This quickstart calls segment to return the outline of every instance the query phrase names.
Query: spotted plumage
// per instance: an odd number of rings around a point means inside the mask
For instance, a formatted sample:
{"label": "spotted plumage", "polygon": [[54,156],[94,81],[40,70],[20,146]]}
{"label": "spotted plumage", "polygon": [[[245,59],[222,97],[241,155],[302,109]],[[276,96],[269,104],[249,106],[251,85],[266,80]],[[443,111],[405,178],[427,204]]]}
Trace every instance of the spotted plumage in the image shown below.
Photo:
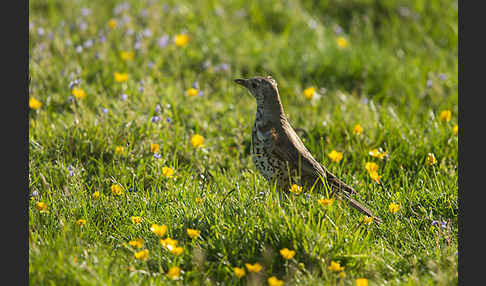
{"label": "spotted plumage", "polygon": [[382,221],[365,207],[351,197],[356,191],[340,180],[315,160],[291,126],[285,114],[281,103],[276,81],[270,77],[255,77],[248,79],[236,79],[235,82],[245,87],[255,98],[257,102],[257,108],[255,120],[252,132],[252,158],[256,167],[266,180],[272,184],[276,183],[278,191],[287,191],[293,182],[308,187],[313,186],[322,187],[325,183],[330,187],[331,191],[344,199],[352,206],[366,215],[373,217],[376,222]]}

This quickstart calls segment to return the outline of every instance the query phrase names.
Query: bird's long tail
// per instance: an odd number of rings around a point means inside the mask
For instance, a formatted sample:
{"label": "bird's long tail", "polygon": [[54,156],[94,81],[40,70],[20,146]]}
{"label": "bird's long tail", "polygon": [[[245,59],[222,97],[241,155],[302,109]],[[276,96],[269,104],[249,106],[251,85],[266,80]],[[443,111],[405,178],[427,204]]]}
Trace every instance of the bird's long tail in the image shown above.
{"label": "bird's long tail", "polygon": [[327,172],[326,176],[327,182],[334,192],[339,196],[344,199],[354,208],[366,215],[372,217],[374,222],[381,223],[382,221],[380,218],[373,214],[374,213],[350,196],[357,193],[354,189],[343,182],[331,173]]}

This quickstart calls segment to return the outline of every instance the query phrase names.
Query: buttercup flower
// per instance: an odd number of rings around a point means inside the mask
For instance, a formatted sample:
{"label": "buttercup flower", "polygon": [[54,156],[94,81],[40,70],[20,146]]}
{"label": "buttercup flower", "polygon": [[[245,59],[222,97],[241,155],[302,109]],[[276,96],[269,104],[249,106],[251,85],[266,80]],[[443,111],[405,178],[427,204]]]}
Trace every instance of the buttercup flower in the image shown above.
{"label": "buttercup flower", "polygon": [[304,96],[308,99],[312,99],[312,97],[313,97],[315,93],[315,89],[313,87],[309,87],[304,90]]}
{"label": "buttercup flower", "polygon": [[368,279],[364,278],[357,278],[356,281],[356,286],[368,286]]}
{"label": "buttercup flower", "polygon": [[184,251],[184,248],[182,247],[174,247],[169,251],[173,254],[177,255],[177,256],[181,255]]}
{"label": "buttercup flower", "polygon": [[249,272],[260,272],[262,269],[262,265],[258,263],[253,264],[245,263],[245,265]]}
{"label": "buttercup flower", "polygon": [[182,47],[186,46],[189,41],[189,39],[188,35],[184,34],[179,34],[174,37],[174,43],[178,46]]}
{"label": "buttercup flower", "polygon": [[174,170],[172,168],[164,166],[162,169],[162,175],[167,178],[171,178],[173,175],[174,174]]}
{"label": "buttercup flower", "polygon": [[125,149],[121,146],[116,146],[115,149],[115,155],[119,155],[123,154],[124,150]]}
{"label": "buttercup flower", "polygon": [[160,240],[160,244],[168,250],[171,251],[177,246],[178,241],[167,237],[166,239],[162,239]]}
{"label": "buttercup flower", "polygon": [[32,109],[36,110],[42,107],[43,103],[38,100],[34,98],[30,98],[29,101],[29,107]]}
{"label": "buttercup flower", "polygon": [[437,161],[434,154],[432,153],[428,153],[426,159],[425,163],[429,166],[437,163]]}
{"label": "buttercup flower", "polygon": [[131,246],[137,248],[142,248],[144,244],[145,241],[141,238],[135,240],[133,240],[127,243]]}
{"label": "buttercup flower", "polygon": [[134,253],[135,258],[141,260],[145,260],[147,259],[149,254],[149,250],[147,249],[143,249],[145,250],[142,250],[138,252]]}
{"label": "buttercup flower", "polygon": [[281,254],[283,258],[288,259],[286,260],[293,258],[295,256],[296,252],[293,250],[289,250],[288,248],[284,248],[280,250],[280,254]]}
{"label": "buttercup flower", "polygon": [[115,29],[117,26],[117,21],[115,19],[111,19],[108,21],[108,25],[111,29]]}
{"label": "buttercup flower", "polygon": [[271,277],[267,279],[268,285],[271,286],[282,286],[284,281],[280,280],[274,276],[271,276]]}
{"label": "buttercup flower", "polygon": [[330,266],[329,264],[328,269],[334,272],[340,272],[344,270],[344,266],[341,266],[339,262],[331,261]]}
{"label": "buttercup flower", "polygon": [[197,148],[202,146],[204,142],[204,138],[200,135],[198,134],[196,134],[191,137],[191,142],[193,146],[193,147]]}
{"label": "buttercup flower", "polygon": [[367,216],[366,215],[363,219],[363,222],[366,224],[371,224],[373,221],[373,217]]}
{"label": "buttercup flower", "polygon": [[167,231],[168,227],[165,225],[152,224],[150,230],[158,236],[163,236]]}
{"label": "buttercup flower", "polygon": [[372,180],[376,182],[379,182],[381,177],[378,173],[377,171],[371,171],[373,172],[369,172],[369,175]]}
{"label": "buttercup flower", "polygon": [[233,268],[235,276],[239,278],[243,277],[246,273],[244,269],[243,268],[235,267]]}
{"label": "buttercup flower", "polygon": [[190,236],[192,240],[193,239],[197,238],[200,234],[200,230],[192,229],[188,228],[186,231],[189,236]]}
{"label": "buttercup flower", "polygon": [[193,88],[189,88],[186,92],[187,95],[190,96],[197,96],[199,92],[197,89]]}
{"label": "buttercup flower", "polygon": [[353,128],[353,133],[357,135],[361,134],[363,130],[362,126],[360,124],[356,124]]}
{"label": "buttercup flower", "polygon": [[342,272],[338,272],[340,273],[338,274],[341,279],[346,277],[346,275],[344,271],[340,271]]}
{"label": "buttercup flower", "polygon": [[319,199],[318,202],[320,205],[326,207],[324,206],[328,206],[332,205],[333,201],[334,203],[334,199]]}
{"label": "buttercup flower", "polygon": [[138,216],[131,216],[131,218],[130,218],[133,224],[140,224],[142,220],[142,217]]}
{"label": "buttercup flower", "polygon": [[84,90],[80,88],[74,87],[72,90],[72,94],[75,98],[80,99],[84,99],[86,96],[86,94]]}
{"label": "buttercup flower", "polygon": [[291,192],[296,194],[300,194],[302,191],[302,187],[296,184],[292,184],[292,185],[290,189]]}
{"label": "buttercup flower", "polygon": [[46,210],[47,206],[46,203],[42,202],[37,202],[36,205],[37,210],[42,212]]}
{"label": "buttercup flower", "polygon": [[336,41],[339,48],[344,48],[348,46],[349,44],[349,42],[343,37],[338,37]]}
{"label": "buttercup flower", "polygon": [[337,152],[336,150],[332,150],[328,155],[328,156],[333,162],[337,162],[341,161],[343,157],[343,153],[341,152]]}
{"label": "buttercup flower", "polygon": [[454,125],[453,130],[454,135],[458,135],[458,125],[456,125],[458,124]]}
{"label": "buttercup flower", "polygon": [[378,165],[376,163],[372,162],[368,162],[365,164],[365,168],[369,173],[373,172],[377,172],[378,168]]}
{"label": "buttercup flower", "polygon": [[399,211],[400,210],[400,206],[399,205],[394,203],[390,203],[389,207],[389,211],[394,214],[395,213]]}
{"label": "buttercup flower", "polygon": [[121,59],[125,61],[129,61],[133,60],[134,56],[134,52],[132,51],[122,51],[120,54]]}
{"label": "buttercup flower", "polygon": [[171,279],[175,279],[179,277],[180,275],[181,269],[179,267],[175,266],[170,268],[167,274]]}
{"label": "buttercup flower", "polygon": [[76,225],[81,226],[85,225],[86,224],[86,220],[84,219],[79,219],[76,221]]}
{"label": "buttercup flower", "polygon": [[95,191],[92,195],[92,198],[97,199],[101,196],[100,195],[99,191]]}
{"label": "buttercup flower", "polygon": [[451,120],[452,114],[450,110],[444,110],[440,113],[439,118],[439,120],[445,122],[443,121],[447,122]]}
{"label": "buttercup flower", "polygon": [[376,148],[369,151],[369,155],[376,158],[383,159],[387,156],[388,156],[387,152],[385,152],[380,148],[376,149]]}
{"label": "buttercup flower", "polygon": [[153,143],[151,144],[150,145],[150,152],[155,153],[157,153],[158,152],[160,148],[159,144],[155,144],[157,143],[153,144]]}
{"label": "buttercup flower", "polygon": [[114,80],[117,82],[123,82],[128,81],[129,76],[128,73],[123,73],[115,72],[114,75]]}
{"label": "buttercup flower", "polygon": [[111,187],[112,194],[116,195],[120,195],[124,192],[123,191],[122,187],[118,184],[113,184]]}

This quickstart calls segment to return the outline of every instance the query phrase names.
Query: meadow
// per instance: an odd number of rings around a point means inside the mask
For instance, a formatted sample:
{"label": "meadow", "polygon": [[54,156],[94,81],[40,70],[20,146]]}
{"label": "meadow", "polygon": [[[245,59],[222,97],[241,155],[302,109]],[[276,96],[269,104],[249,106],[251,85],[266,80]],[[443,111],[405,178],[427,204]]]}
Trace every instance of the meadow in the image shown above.
{"label": "meadow", "polygon": [[[31,0],[29,6],[29,285],[456,285],[458,253],[458,124],[458,20],[457,1],[288,0],[284,1],[151,0],[93,1]],[[340,200],[328,198],[327,194],[305,190],[299,193],[289,192],[281,201],[250,160],[251,132],[256,110],[256,100],[232,80],[236,78],[268,75],[276,79],[286,114],[314,158],[358,191],[356,198],[382,218],[383,224],[376,224]]]}

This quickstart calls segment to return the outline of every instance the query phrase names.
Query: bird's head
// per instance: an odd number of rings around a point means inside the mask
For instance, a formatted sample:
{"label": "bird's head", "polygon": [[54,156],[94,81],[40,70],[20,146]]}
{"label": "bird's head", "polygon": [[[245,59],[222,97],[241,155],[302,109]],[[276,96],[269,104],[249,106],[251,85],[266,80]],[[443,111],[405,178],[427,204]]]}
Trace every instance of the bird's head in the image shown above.
{"label": "bird's head", "polygon": [[235,79],[234,82],[243,86],[254,96],[259,104],[280,103],[276,81],[270,76],[265,77],[254,77],[246,79]]}

